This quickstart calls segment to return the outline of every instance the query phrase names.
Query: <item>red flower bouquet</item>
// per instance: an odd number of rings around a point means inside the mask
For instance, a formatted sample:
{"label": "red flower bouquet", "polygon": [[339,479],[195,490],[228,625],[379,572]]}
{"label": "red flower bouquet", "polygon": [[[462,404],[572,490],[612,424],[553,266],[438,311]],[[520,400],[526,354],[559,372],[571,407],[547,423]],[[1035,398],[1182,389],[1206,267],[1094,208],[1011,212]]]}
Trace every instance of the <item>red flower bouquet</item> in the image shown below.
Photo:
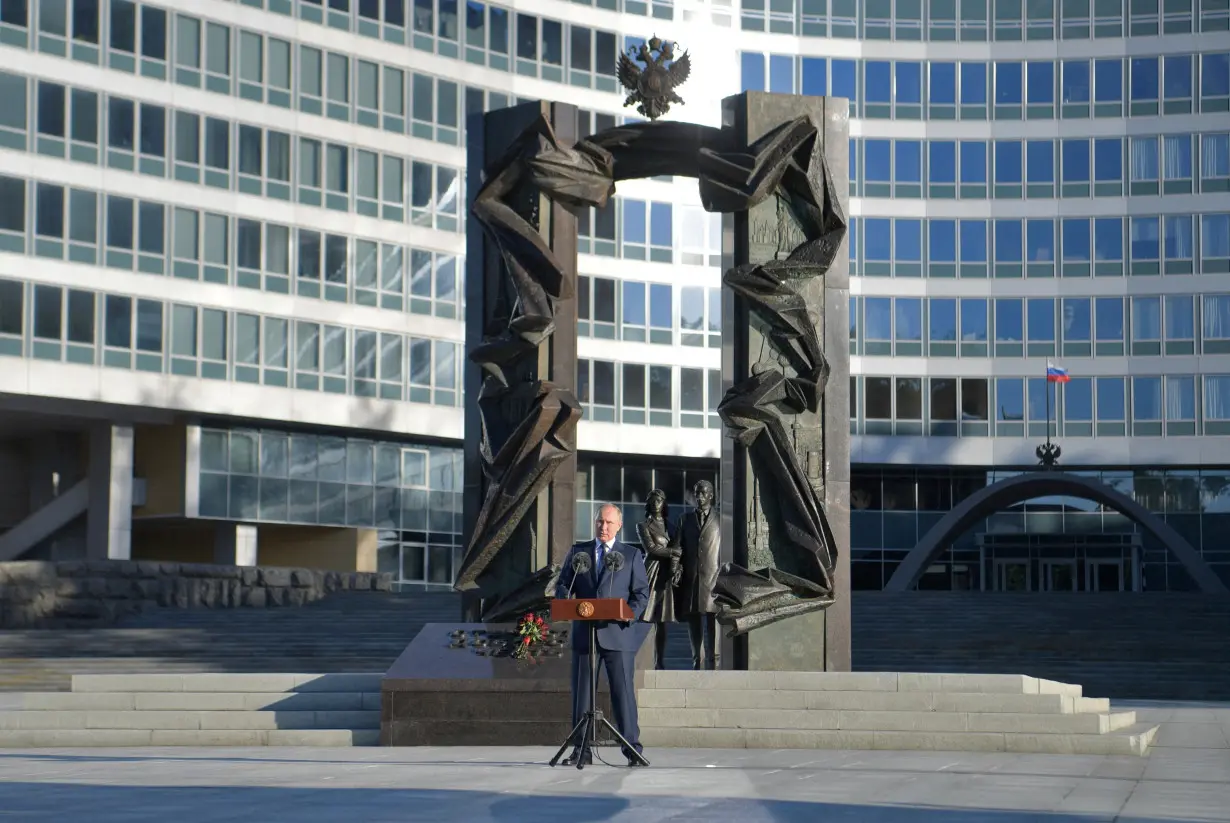
{"label": "red flower bouquet", "polygon": [[515,647],[513,656],[519,659],[523,659],[531,657],[535,646],[543,642],[549,634],[549,629],[545,620],[542,616],[531,613],[527,613],[517,624],[517,634],[520,639]]}

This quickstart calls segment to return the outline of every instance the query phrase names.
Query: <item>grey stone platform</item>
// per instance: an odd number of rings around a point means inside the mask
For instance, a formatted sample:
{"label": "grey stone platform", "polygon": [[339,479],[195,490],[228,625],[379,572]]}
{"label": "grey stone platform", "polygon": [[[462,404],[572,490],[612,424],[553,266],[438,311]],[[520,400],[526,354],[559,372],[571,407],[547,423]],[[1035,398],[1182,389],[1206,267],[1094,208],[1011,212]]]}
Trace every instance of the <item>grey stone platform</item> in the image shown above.
{"label": "grey stone platform", "polygon": [[1144,755],[1157,731],[1157,724],[1139,723],[1133,711],[1111,712],[1109,699],[1084,697],[1081,686],[1017,675],[946,674],[879,672],[829,673],[819,672],[710,672],[646,671],[640,694],[642,740],[648,746],[671,747],[932,750]]}
{"label": "grey stone platform", "polygon": [[0,747],[257,746],[341,747],[377,745],[379,738],[379,674],[147,674],[73,675],[72,691],[9,695],[7,712],[0,706]]}
{"label": "grey stone platform", "polygon": [[[1080,686],[1016,675],[966,675],[962,674],[650,671],[639,673],[642,742],[654,748],[855,749],[1030,752],[1072,754],[1144,755],[1157,731],[1157,723],[1139,722],[1133,711],[1111,711],[1108,699],[1084,697]],[[381,743],[381,674],[211,674],[73,675],[72,691],[11,695],[9,710],[0,710],[0,748],[80,746],[369,746]],[[507,717],[515,724],[522,693],[508,695]],[[564,739],[566,723],[558,733],[534,744]]]}
{"label": "grey stone platform", "polygon": [[0,817],[20,822],[87,820],[91,823],[209,823],[238,820],[308,823],[347,821],[417,823],[462,820],[472,823],[539,823],[553,819],[595,823],[672,823],[731,820],[747,823],[1200,823],[1230,823],[1230,706],[1135,705],[1140,716],[1162,725],[1149,757],[1039,755],[1035,754],[853,751],[647,749],[653,767],[639,770],[599,765],[583,770],[545,767],[552,751],[545,748],[167,749],[0,751]]}

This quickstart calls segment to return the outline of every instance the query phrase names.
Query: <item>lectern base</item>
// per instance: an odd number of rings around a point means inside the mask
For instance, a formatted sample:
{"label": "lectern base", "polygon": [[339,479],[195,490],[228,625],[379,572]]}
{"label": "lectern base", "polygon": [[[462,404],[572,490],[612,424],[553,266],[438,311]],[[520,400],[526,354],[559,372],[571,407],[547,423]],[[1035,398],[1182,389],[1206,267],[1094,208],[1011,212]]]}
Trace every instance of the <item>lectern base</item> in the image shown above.
{"label": "lectern base", "polygon": [[589,621],[590,697],[589,704],[590,708],[579,721],[550,762],[550,766],[555,767],[565,752],[571,746],[579,752],[575,764],[579,771],[586,765],[586,753],[592,754],[592,750],[598,745],[598,733],[604,730],[610,733],[629,759],[638,765],[646,767],[650,765],[641,752],[637,751],[607,719],[598,707],[598,647],[596,635],[596,623]]}

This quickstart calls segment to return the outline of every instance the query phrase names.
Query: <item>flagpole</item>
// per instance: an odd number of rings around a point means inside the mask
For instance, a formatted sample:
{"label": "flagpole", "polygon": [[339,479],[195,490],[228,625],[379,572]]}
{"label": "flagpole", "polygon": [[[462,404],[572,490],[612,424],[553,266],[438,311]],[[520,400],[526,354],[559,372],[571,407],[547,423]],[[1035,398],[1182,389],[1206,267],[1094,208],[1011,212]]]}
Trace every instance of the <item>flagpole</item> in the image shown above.
{"label": "flagpole", "polygon": [[1049,371],[1051,366],[1049,360],[1047,363],[1047,371],[1045,376],[1046,404],[1046,444],[1049,452],[1051,438],[1050,426],[1051,422],[1051,384]]}

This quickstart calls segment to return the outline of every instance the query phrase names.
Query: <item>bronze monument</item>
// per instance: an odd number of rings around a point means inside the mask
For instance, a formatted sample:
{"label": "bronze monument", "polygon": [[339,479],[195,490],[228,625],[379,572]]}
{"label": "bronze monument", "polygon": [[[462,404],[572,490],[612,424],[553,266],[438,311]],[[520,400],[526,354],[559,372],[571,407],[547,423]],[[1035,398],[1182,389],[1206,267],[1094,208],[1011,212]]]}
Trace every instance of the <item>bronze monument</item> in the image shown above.
{"label": "bronze monument", "polygon": [[716,616],[719,610],[715,595],[721,565],[719,520],[712,508],[715,494],[711,483],[702,479],[695,484],[692,492],[697,507],[682,517],[676,536],[676,544],[682,552],[682,575],[676,600],[677,614],[688,623],[694,670],[704,668],[712,670],[720,668],[720,652],[716,638]]}
{"label": "bronze monument", "polygon": [[646,557],[646,566],[650,587],[650,597],[642,620],[654,626],[654,663],[657,670],[665,669],[665,651],[668,633],[667,625],[676,619],[676,604],[675,587],[679,584],[682,571],[680,549],[674,545],[665,493],[659,489],[653,489],[648,496],[645,508],[645,520],[635,525],[639,540]]}
{"label": "bronze monument", "polygon": [[[724,100],[723,128],[656,120],[680,100],[673,90],[688,77],[690,61],[671,42],[655,38],[621,58],[619,74],[649,122],[634,122],[581,138],[575,106],[536,102],[477,116],[470,134],[471,223],[468,229],[467,345],[473,365],[467,376],[466,549],[454,587],[466,594],[470,619],[496,622],[546,605],[575,528],[576,427],[582,411],[576,396],[576,209],[607,206],[619,181],[667,175],[697,177],[704,209],[731,215],[735,241],[726,251],[733,264],[725,273],[723,372],[728,390],[717,409],[730,437],[722,457],[721,560],[712,589],[681,608],[704,624],[714,616],[735,637],[805,614],[819,618],[849,587],[840,545],[848,542],[848,412],[846,335],[845,152],[849,133],[845,100],[747,92]],[[844,602],[821,633],[834,633],[815,668],[849,669]],[[777,663],[739,652],[734,664],[776,667]],[[791,630],[790,646],[806,646],[815,628]],[[714,578],[706,542],[706,566],[695,580]]]}

